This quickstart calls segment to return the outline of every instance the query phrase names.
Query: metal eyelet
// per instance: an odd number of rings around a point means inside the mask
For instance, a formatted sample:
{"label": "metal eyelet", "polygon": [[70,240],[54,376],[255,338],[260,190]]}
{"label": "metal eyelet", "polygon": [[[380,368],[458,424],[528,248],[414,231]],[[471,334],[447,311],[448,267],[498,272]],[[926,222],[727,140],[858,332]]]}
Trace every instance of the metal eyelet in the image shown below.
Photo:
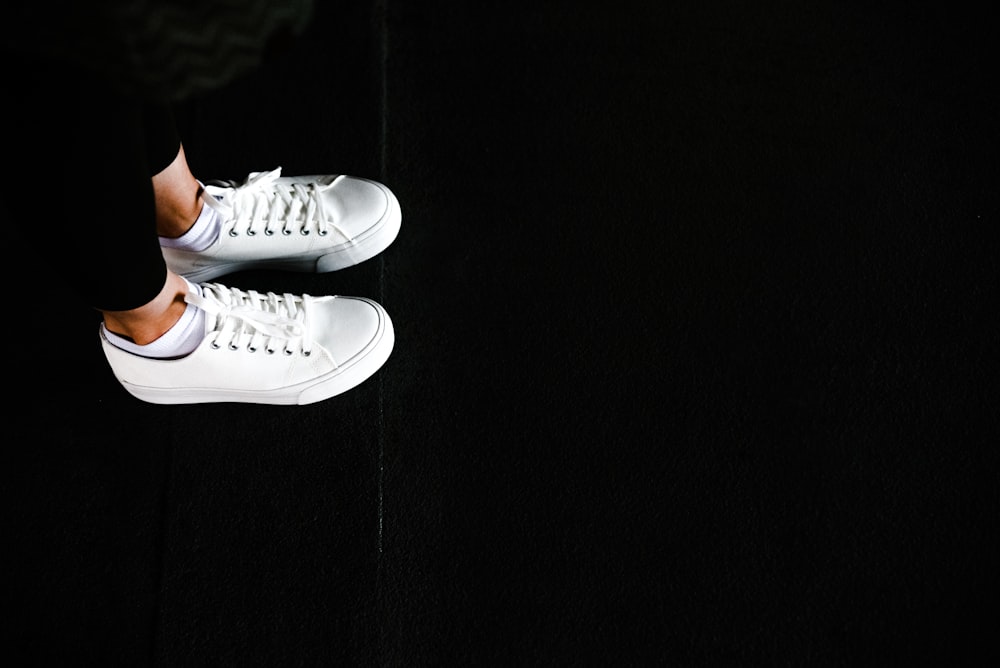
{"label": "metal eyelet", "polygon": [[257,348],[253,346],[248,344],[247,347],[248,352],[253,353],[254,353],[258,350]]}
{"label": "metal eyelet", "polygon": [[219,345],[217,341],[213,341],[210,343],[210,347],[215,350],[219,350],[221,346]]}
{"label": "metal eyelet", "polygon": [[325,229],[322,229],[318,231],[318,235],[322,237],[328,236],[329,232],[329,231]]}
{"label": "metal eyelet", "polygon": [[249,236],[254,236],[258,233],[252,229],[250,229],[245,233]]}
{"label": "metal eyelet", "polygon": [[303,236],[308,236],[310,233],[308,229],[303,228],[303,229],[300,230],[300,234]]}
{"label": "metal eyelet", "polygon": [[286,236],[288,236],[292,234],[292,232],[286,229],[282,229],[282,234]]}
{"label": "metal eyelet", "polygon": [[239,235],[238,230],[237,232],[235,228],[229,231],[229,236],[234,237],[240,236]]}
{"label": "metal eyelet", "polygon": [[311,350],[307,351],[308,350],[303,350],[302,353],[303,357],[309,357],[311,354]]}
{"label": "metal eyelet", "polygon": [[265,351],[267,355],[271,355],[275,353],[276,351],[275,349],[267,348],[266,347]]}
{"label": "metal eyelet", "polygon": [[264,233],[266,237],[267,236],[273,236],[274,232],[273,231],[269,229],[265,229]]}
{"label": "metal eyelet", "polygon": [[291,356],[293,355],[293,351],[289,350],[286,347],[284,350],[283,348],[283,353],[287,356]]}
{"label": "metal eyelet", "polygon": [[238,351],[239,349],[239,347],[230,342],[230,343],[228,346],[231,351]]}

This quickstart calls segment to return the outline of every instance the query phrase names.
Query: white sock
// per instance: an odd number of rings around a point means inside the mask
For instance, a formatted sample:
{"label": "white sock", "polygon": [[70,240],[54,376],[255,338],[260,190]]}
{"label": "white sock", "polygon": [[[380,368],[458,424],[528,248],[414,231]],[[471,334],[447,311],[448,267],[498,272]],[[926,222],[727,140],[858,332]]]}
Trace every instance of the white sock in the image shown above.
{"label": "white sock", "polygon": [[159,237],[160,246],[197,252],[204,250],[213,244],[217,238],[221,227],[222,220],[217,211],[204,203],[202,209],[197,219],[190,229],[178,238]]}
{"label": "white sock", "polygon": [[[174,359],[186,356],[195,350],[205,338],[205,312],[191,304],[188,304],[181,318],[165,333],[149,344],[140,345],[124,337],[107,330],[102,323],[101,327],[107,339],[118,348],[137,355],[150,358]],[[190,284],[189,288],[200,293],[200,287]]]}

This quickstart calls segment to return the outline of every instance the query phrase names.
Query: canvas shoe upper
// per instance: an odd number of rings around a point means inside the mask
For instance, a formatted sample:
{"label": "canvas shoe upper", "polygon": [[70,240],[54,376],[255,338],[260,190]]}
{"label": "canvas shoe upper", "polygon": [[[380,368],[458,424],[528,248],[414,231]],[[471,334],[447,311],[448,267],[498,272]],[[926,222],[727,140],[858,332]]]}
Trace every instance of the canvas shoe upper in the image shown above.
{"label": "canvas shoe upper", "polygon": [[231,272],[255,268],[267,268],[303,271],[329,272],[351,266],[375,256],[389,246],[397,235],[401,224],[401,210],[397,199],[387,187],[375,181],[344,175],[283,177],[280,168],[267,172],[253,172],[242,184],[214,182],[206,183],[202,197],[206,205],[218,211],[223,222],[218,238],[209,248],[198,252],[162,246],[167,267],[194,282],[210,280]]}
{"label": "canvas shoe upper", "polygon": [[395,343],[392,323],[382,306],[365,298],[262,293],[206,283],[201,285],[201,294],[191,290],[185,300],[206,312],[204,339],[194,352],[177,359],[153,359],[126,352],[108,341],[103,325],[100,329],[103,350],[114,374],[128,392],[145,401],[162,404],[218,402],[240,402],[274,404],[310,404],[349,390],[373,375],[387,360]]}

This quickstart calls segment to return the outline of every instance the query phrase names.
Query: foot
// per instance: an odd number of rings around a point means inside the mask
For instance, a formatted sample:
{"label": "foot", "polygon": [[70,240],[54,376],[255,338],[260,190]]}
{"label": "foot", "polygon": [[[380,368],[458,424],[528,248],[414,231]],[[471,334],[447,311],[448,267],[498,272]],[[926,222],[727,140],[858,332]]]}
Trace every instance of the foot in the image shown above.
{"label": "foot", "polygon": [[270,404],[309,404],[341,394],[368,379],[387,361],[395,340],[391,321],[382,306],[364,298],[247,292],[208,282],[190,290],[184,300],[204,312],[204,334],[194,351],[180,358],[153,358],[127,351],[113,344],[103,325],[100,332],[103,349],[115,376],[129,393],[142,400],[159,404],[238,402]]}
{"label": "foot", "polygon": [[259,268],[323,272],[339,270],[372,258],[390,245],[397,235],[401,224],[401,210],[397,199],[387,187],[374,181],[345,175],[282,177],[280,168],[268,172],[251,173],[244,183],[210,183],[205,186],[203,202],[217,212],[221,223],[213,242],[201,250],[191,250],[174,243],[162,248],[168,268],[192,281],[201,282],[240,270]]}

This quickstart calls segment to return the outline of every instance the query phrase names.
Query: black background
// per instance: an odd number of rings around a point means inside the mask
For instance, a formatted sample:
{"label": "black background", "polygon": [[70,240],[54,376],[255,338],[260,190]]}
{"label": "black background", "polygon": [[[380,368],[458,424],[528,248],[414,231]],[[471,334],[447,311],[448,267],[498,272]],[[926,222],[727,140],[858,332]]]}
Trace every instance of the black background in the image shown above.
{"label": "black background", "polygon": [[[187,102],[178,110],[189,163],[201,179],[234,178],[281,165],[286,174],[347,173],[380,179],[396,191],[404,209],[401,236],[380,258],[332,275],[244,272],[224,279],[239,288],[375,297],[393,316],[398,343],[380,374],[345,395],[309,407],[142,405],[115,382],[98,346],[95,312],[47,292],[36,297],[45,314],[17,330],[18,298],[10,298],[7,354],[24,363],[12,380],[6,466],[8,645],[28,663],[57,660],[66,665],[861,665],[968,664],[976,653],[998,654],[990,613],[996,602],[996,333],[997,115],[995,26],[986,12],[954,3],[772,2],[320,2],[307,35],[232,86]],[[30,265],[42,269],[48,240],[26,250]]]}

